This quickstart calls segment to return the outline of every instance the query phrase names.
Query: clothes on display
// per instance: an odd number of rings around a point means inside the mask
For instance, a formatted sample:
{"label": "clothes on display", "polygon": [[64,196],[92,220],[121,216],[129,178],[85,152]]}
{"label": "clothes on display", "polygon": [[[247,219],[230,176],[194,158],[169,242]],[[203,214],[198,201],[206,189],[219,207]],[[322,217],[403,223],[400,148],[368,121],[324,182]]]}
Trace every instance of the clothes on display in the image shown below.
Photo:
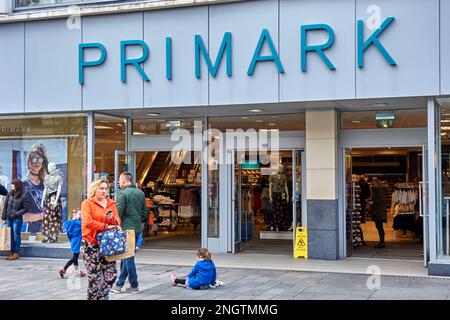
{"label": "clothes on display", "polygon": [[172,192],[165,190],[156,194],[152,198],[154,204],[153,209],[155,215],[153,231],[157,231],[157,227],[167,227],[171,230],[176,230],[178,225],[185,225],[192,223],[195,229],[200,222],[200,186],[180,185],[182,184],[168,187]]}
{"label": "clothes on display", "polygon": [[62,209],[61,192],[63,181],[62,173],[56,169],[56,163],[48,163],[49,173],[44,180],[44,189],[42,203],[44,210],[42,229],[42,234],[44,238],[41,242],[55,242],[57,241],[62,222]]}
{"label": "clothes on display", "polygon": [[268,187],[264,187],[262,190],[261,195],[261,210],[263,211],[265,223],[270,224],[271,219],[270,200],[269,189]]}
{"label": "clothes on display", "polygon": [[419,193],[418,190],[419,187],[413,184],[396,184],[396,190],[392,193],[391,208],[391,212],[394,216],[393,223],[393,230],[403,230],[404,235],[408,231],[414,232],[418,236],[422,235],[423,224],[423,220],[419,219],[418,200]]}
{"label": "clothes on display", "polygon": [[347,217],[347,231],[351,233],[347,234],[347,238],[351,239],[353,247],[358,247],[363,246],[364,240],[363,233],[361,225],[362,223],[361,188],[360,185],[355,183],[356,182],[352,182],[347,184],[347,195],[349,196],[346,213]]}
{"label": "clothes on display", "polygon": [[272,207],[271,214],[272,212],[271,226],[271,230],[280,231],[286,230],[290,227],[290,223],[291,222],[287,223],[287,204],[286,199],[284,193],[272,192]]}
{"label": "clothes on display", "polygon": [[281,165],[279,165],[278,171],[270,176],[269,181],[269,189],[270,197],[272,201],[271,206],[271,223],[270,230],[275,231],[285,231],[289,229],[293,220],[288,218],[288,205],[287,207],[289,193],[288,192],[287,182],[287,178],[285,174],[281,173],[284,167]]}

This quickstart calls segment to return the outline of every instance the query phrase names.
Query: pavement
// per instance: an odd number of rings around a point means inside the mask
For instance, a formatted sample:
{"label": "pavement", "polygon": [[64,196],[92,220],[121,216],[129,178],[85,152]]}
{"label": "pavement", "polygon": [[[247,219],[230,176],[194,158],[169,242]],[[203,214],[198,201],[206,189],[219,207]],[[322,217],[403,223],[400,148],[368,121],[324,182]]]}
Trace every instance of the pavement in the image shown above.
{"label": "pavement", "polygon": [[[388,276],[378,275],[376,268],[365,274],[350,273],[279,270],[264,268],[249,268],[227,267],[216,261],[219,279],[225,284],[218,288],[203,290],[188,290],[183,287],[173,287],[170,282],[170,275],[173,271],[178,275],[185,275],[191,270],[191,266],[183,265],[147,263],[139,262],[146,259],[141,255],[138,259],[137,266],[141,291],[137,294],[110,294],[110,300],[401,300],[448,300],[450,296],[450,278],[410,276]],[[17,300],[86,300],[87,278],[74,278],[69,268],[67,279],[61,279],[56,270],[64,264],[66,260],[41,258],[21,258],[13,262],[0,259],[0,299]],[[85,270],[81,261],[80,266]]]}

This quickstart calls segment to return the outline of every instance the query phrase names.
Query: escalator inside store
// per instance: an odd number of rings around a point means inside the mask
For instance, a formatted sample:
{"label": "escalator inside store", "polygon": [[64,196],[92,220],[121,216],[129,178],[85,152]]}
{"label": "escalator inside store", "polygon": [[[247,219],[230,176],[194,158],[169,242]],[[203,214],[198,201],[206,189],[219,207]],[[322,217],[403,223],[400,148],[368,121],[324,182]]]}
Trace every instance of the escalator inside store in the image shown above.
{"label": "escalator inside store", "polygon": [[347,235],[347,255],[354,257],[396,259],[417,260],[423,259],[423,205],[422,197],[423,161],[422,148],[375,148],[371,149],[348,149],[346,155],[346,213]]}
{"label": "escalator inside store", "polygon": [[201,168],[200,155],[196,152],[179,152],[174,159],[171,152],[156,151],[152,152],[136,152],[136,173],[137,181],[146,195],[147,205],[150,210],[149,219],[145,224],[143,232],[144,248],[176,249],[198,249],[201,245]]}

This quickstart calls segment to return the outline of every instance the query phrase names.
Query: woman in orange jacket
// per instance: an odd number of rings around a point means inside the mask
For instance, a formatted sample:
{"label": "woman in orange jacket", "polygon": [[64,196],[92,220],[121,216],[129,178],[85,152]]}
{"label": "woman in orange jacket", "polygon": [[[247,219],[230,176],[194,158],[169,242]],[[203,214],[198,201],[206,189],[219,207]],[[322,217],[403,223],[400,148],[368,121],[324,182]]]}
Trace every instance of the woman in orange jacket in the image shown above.
{"label": "woman in orange jacket", "polygon": [[108,262],[99,252],[99,245],[97,239],[97,234],[105,229],[120,229],[120,219],[115,202],[107,197],[108,193],[108,183],[104,180],[98,180],[91,183],[88,193],[88,198],[82,202],[82,242],[80,251],[86,267],[88,275],[88,300],[107,300],[109,297],[109,292],[117,277],[116,262]]}

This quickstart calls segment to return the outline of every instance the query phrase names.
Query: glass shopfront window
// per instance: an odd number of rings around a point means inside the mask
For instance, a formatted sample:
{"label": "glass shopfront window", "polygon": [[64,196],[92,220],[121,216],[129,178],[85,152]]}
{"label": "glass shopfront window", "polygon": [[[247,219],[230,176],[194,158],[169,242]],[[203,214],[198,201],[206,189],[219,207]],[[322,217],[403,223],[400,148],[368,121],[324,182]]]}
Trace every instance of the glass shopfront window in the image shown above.
{"label": "glass shopfront window", "polygon": [[211,148],[211,152],[208,157],[208,181],[207,179],[208,187],[207,191],[208,193],[208,229],[207,233],[209,238],[220,238],[220,191],[221,193],[220,186],[220,140],[216,137],[209,137],[208,140],[209,148]]}
{"label": "glass shopfront window", "polygon": [[39,7],[56,6],[63,5],[80,4],[89,3],[102,2],[109,1],[107,2],[118,1],[116,0],[15,0],[15,8],[20,8]]}
{"label": "glass shopfront window", "polygon": [[170,135],[175,131],[179,129],[183,129],[193,133],[196,131],[202,132],[202,119],[194,118],[187,119],[132,119],[132,134],[137,136],[144,135]]}
{"label": "glass shopfront window", "polygon": [[438,156],[438,160],[437,174],[436,178],[438,186],[436,210],[437,251],[437,258],[450,258],[450,231],[449,222],[450,208],[450,107],[445,107],[444,103],[444,107],[440,107],[436,115],[436,126],[437,132],[436,137]]}
{"label": "glass shopfront window", "polygon": [[[71,217],[71,212],[81,208],[82,195],[86,189],[87,137],[87,117],[83,114],[65,114],[63,115],[49,115],[9,117],[0,117],[0,181],[10,192],[12,180],[17,179],[23,181],[25,190],[29,196],[30,210],[24,216],[24,224],[22,230],[25,234],[25,238],[30,235],[45,242],[54,242],[54,240],[67,240],[59,234],[64,231],[62,222]],[[48,179],[58,176],[59,184],[49,188]],[[58,216],[57,222],[49,222],[54,215]],[[4,201],[0,201],[0,205],[2,208]],[[59,201],[52,201],[59,197]]]}
{"label": "glass shopfront window", "polygon": [[107,180],[110,184],[110,196],[114,191],[115,151],[126,151],[126,132],[127,120],[123,118],[104,115],[99,114],[95,114],[95,154],[94,179],[99,179],[101,178]]}

